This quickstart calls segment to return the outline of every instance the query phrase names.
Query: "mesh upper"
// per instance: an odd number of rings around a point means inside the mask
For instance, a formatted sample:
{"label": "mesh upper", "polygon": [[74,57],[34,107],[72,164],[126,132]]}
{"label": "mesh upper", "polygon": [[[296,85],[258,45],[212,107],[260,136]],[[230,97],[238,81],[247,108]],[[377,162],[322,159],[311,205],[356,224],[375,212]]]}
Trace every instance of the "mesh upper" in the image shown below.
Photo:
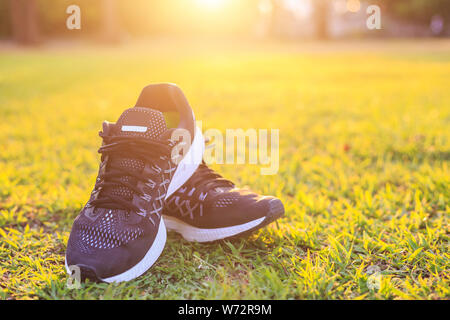
{"label": "mesh upper", "polygon": [[136,226],[130,226],[123,228],[119,216],[115,210],[108,210],[105,214],[97,219],[94,224],[82,223],[76,225],[79,226],[75,229],[77,241],[76,242],[79,249],[84,253],[90,254],[96,249],[111,249],[120,246],[136,239],[143,234],[144,230]]}
{"label": "mesh upper", "polygon": [[238,195],[234,194],[224,194],[222,197],[215,201],[214,206],[217,207],[228,207],[232,205],[235,201],[239,200],[239,199]]}

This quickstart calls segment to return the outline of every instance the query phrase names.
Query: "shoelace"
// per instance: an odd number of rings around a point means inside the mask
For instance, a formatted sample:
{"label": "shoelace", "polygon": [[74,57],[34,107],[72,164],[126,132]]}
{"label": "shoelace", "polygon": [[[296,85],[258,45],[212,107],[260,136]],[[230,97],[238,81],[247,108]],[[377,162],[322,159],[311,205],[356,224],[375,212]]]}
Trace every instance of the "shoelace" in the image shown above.
{"label": "shoelace", "polygon": [[[199,208],[199,213],[201,217],[203,214],[203,202],[206,198],[209,190],[222,187],[229,188],[234,188],[234,183],[229,180],[224,178],[219,174],[211,169],[203,162],[202,162],[195,173],[190,179],[187,185],[179,189],[175,195],[168,199],[167,204],[169,205],[173,203],[181,214],[183,216],[189,215],[191,219],[194,219],[194,212],[198,206]],[[182,194],[187,194],[188,199],[182,200],[180,196]],[[189,199],[193,199],[198,200],[191,208],[191,201]]]}
{"label": "shoelace", "polygon": [[[137,137],[130,137],[108,136],[100,132],[99,135],[104,139],[104,144],[98,151],[102,156],[102,160],[113,155],[123,156],[125,154],[128,158],[139,159],[145,163],[151,161],[154,174],[160,174],[162,170],[157,164],[162,160],[170,162],[170,156],[174,143],[170,140],[166,141],[154,140]],[[146,182],[146,186],[152,189],[158,186],[156,183],[149,184],[148,181],[153,181],[149,177],[128,168],[113,166],[108,163],[108,169],[100,173],[98,179],[100,181],[93,192],[98,192],[97,198],[89,203],[90,206],[114,209],[122,209],[136,211],[141,210],[131,202],[133,201],[112,194],[111,189],[114,187],[124,186],[144,199],[149,196],[137,188],[137,183],[133,183],[125,181],[121,178],[125,176],[129,176],[136,182],[140,180]],[[171,174],[173,170],[171,169],[166,172]]]}
{"label": "shoelace", "polygon": [[[234,183],[229,180],[224,178],[219,174],[207,166],[203,160],[197,170],[197,171],[189,181],[189,185],[191,186],[190,196],[194,195],[195,193],[199,195],[207,192],[212,189],[223,187],[234,187]],[[196,189],[193,191],[191,190]]]}

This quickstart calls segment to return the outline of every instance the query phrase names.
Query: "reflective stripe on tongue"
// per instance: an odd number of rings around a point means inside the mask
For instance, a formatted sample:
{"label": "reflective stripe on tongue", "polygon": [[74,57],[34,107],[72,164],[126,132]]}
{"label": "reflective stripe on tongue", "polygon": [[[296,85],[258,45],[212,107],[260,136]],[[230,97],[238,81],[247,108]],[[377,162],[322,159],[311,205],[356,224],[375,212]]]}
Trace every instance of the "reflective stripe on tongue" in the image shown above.
{"label": "reflective stripe on tongue", "polygon": [[167,127],[163,113],[159,111],[148,108],[135,107],[125,110],[116,123],[118,130],[117,135],[122,136],[130,136],[143,137],[151,139],[158,139],[162,133],[166,132]]}
{"label": "reflective stripe on tongue", "polygon": [[215,190],[213,191],[220,193],[228,192],[229,191],[235,188],[233,187],[217,187],[213,189]]}

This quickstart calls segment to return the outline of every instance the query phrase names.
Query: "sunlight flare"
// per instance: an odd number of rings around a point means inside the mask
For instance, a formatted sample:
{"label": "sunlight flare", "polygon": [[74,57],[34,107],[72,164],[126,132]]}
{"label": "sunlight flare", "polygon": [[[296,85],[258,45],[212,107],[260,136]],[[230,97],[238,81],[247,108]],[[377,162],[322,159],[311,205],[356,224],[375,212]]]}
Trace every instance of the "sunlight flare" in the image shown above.
{"label": "sunlight flare", "polygon": [[196,0],[198,5],[203,8],[211,10],[217,10],[221,8],[224,4],[226,0]]}

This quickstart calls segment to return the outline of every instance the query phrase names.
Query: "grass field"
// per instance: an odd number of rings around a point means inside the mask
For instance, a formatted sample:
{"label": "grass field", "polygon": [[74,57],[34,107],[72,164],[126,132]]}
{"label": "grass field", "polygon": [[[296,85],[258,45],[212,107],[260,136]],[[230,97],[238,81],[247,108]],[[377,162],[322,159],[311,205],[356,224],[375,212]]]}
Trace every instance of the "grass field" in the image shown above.
{"label": "grass field", "polygon": [[[366,44],[311,44],[233,45],[231,49],[223,45],[196,47],[164,41],[152,45],[121,48],[54,48],[28,51],[12,49],[0,51],[0,295],[4,299],[297,299],[450,299],[449,213],[450,209],[450,44],[447,39],[436,42],[410,41]],[[133,106],[142,87],[150,82],[175,82],[184,90],[204,128],[278,128],[280,132],[280,169],[276,176],[260,176],[260,167],[253,165],[213,165],[217,170],[240,185],[247,185],[257,192],[277,196],[285,203],[285,218],[246,239],[208,244],[192,244],[171,233],[161,257],[148,273],[134,281],[117,285],[85,283],[79,290],[67,288],[64,267],[64,254],[72,222],[89,197],[98,169],[100,139],[97,134],[103,120],[115,121],[125,108]]]}

